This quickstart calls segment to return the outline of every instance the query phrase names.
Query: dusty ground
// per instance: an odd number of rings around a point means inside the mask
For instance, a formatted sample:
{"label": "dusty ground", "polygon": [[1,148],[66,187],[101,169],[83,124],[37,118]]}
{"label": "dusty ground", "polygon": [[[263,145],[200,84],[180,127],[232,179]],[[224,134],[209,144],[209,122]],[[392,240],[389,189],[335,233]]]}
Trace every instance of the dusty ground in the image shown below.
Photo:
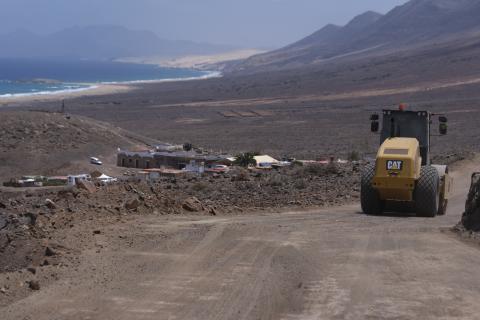
{"label": "dusty ground", "polygon": [[[106,123],[79,116],[49,112],[2,112],[0,123],[0,184],[12,178],[18,178],[24,175],[59,175],[89,173],[95,170],[101,170],[107,174],[114,175],[122,174],[116,166],[116,148],[146,148],[146,143],[154,144],[155,141],[124,130]],[[91,165],[89,161],[90,157],[99,157],[107,165],[100,167]]]}
{"label": "dusty ground", "polygon": [[[281,209],[322,207],[350,203],[359,199],[359,168],[350,164],[342,165],[338,164],[288,168],[276,171],[249,171],[235,167],[229,173],[199,176],[193,174],[177,177],[165,177],[154,183],[137,182],[135,178],[109,185],[99,185],[89,191],[65,186],[37,188],[0,188],[0,273],[21,271],[31,267],[41,267],[53,257],[58,258],[65,255],[47,255],[47,248],[54,246],[61,248],[66,253],[65,258],[71,261],[73,251],[67,248],[84,249],[84,237],[78,234],[91,234],[95,229],[91,226],[104,225],[127,216],[179,214],[216,215],[235,215],[251,211],[268,212]],[[15,284],[10,291],[10,298],[18,297]]]}
{"label": "dusty ground", "polygon": [[479,278],[471,275],[480,262],[479,246],[462,242],[450,229],[460,218],[468,187],[470,172],[480,169],[479,158],[474,161],[466,161],[455,166],[456,189],[447,216],[431,219],[392,215],[371,217],[360,214],[358,205],[310,211],[227,217],[171,216],[146,216],[97,227],[100,233],[86,236],[91,246],[81,254],[75,267],[41,269],[36,276],[40,279],[53,276],[59,279],[21,300],[0,309],[3,319],[309,319],[476,319],[479,312],[480,285]]}
{"label": "dusty ground", "polygon": [[[332,156],[347,157],[352,150],[368,156],[373,156],[378,146],[378,137],[369,133],[369,114],[385,107],[396,107],[400,101],[409,103],[413,109],[427,109],[434,112],[446,113],[450,120],[448,137],[433,137],[433,154],[450,155],[476,152],[480,149],[478,124],[480,117],[477,108],[480,99],[478,82],[456,86],[457,80],[451,80],[448,87],[437,82],[435,89],[427,89],[434,83],[408,84],[390,89],[382,87],[369,89],[362,93],[360,88],[332,89],[329,95],[327,87],[317,93],[307,90],[306,84],[298,80],[298,89],[293,81],[285,89],[285,93],[279,93],[276,88],[266,88],[255,82],[248,83],[248,79],[224,78],[178,84],[150,85],[139,85],[130,93],[97,97],[86,97],[67,101],[67,110],[72,113],[96,119],[157,140],[178,143],[191,142],[196,145],[214,150],[236,153],[240,151],[256,151],[279,157],[287,155],[302,159],[312,159]],[[51,103],[11,106],[16,109],[53,108]],[[264,91],[271,92],[271,96],[264,96]]]}

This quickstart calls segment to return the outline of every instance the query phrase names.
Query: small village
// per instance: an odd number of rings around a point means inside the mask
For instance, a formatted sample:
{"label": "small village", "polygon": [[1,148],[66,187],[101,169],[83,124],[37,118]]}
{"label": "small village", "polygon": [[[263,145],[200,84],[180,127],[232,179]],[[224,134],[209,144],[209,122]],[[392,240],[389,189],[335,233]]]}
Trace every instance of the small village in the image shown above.
{"label": "small village", "polygon": [[2,183],[5,188],[37,188],[60,187],[78,187],[92,191],[95,187],[124,181],[151,182],[156,182],[165,177],[203,176],[224,174],[235,168],[243,167],[251,171],[267,171],[296,166],[326,166],[332,164],[339,164],[344,165],[350,162],[355,166],[359,164],[356,154],[349,160],[336,159],[332,157],[319,160],[298,160],[294,158],[286,157],[280,160],[276,159],[271,156],[254,153],[242,153],[235,156],[204,151],[199,148],[194,148],[191,144],[177,145],[164,143],[156,145],[152,149],[136,150],[125,150],[118,148],[116,158],[116,167],[125,169],[121,176],[113,177],[102,172],[102,167],[106,165],[97,157],[92,157],[88,160],[90,164],[97,166],[95,171],[78,173],[61,176],[26,175],[19,178],[14,178]]}

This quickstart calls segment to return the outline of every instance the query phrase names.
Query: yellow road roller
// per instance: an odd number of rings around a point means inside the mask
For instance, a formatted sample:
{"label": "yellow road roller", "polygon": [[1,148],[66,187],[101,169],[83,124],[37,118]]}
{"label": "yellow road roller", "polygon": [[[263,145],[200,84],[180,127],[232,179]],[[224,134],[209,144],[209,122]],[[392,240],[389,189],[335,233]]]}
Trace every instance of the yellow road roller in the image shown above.
{"label": "yellow road roller", "polygon": [[397,110],[383,110],[382,119],[378,113],[371,115],[371,132],[380,133],[380,147],[374,164],[368,164],[363,171],[361,181],[361,206],[364,213],[370,215],[378,215],[391,208],[400,211],[414,210],[417,216],[432,217],[445,214],[453,182],[446,165],[432,165],[430,158],[430,149],[431,127],[434,118],[438,117],[440,135],[447,135],[447,118],[442,115],[438,115],[425,111],[407,111],[405,105],[401,105]]}

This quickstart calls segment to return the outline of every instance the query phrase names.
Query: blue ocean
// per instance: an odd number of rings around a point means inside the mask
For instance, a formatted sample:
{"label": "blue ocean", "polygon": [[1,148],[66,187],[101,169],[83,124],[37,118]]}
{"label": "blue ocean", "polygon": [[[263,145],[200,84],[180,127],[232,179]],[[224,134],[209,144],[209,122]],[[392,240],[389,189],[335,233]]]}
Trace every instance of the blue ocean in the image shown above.
{"label": "blue ocean", "polygon": [[155,65],[113,62],[107,61],[87,61],[57,60],[9,59],[0,59],[0,97],[45,94],[60,92],[73,92],[87,89],[103,83],[122,83],[163,80],[181,80],[195,78],[204,78],[215,75],[214,73],[187,69],[165,68]]}

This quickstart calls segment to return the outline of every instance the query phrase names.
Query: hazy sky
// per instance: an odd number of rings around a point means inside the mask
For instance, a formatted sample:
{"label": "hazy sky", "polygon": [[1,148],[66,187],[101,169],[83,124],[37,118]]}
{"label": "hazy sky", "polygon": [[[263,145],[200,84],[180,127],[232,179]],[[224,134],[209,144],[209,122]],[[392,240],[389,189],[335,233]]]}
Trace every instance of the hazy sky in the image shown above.
{"label": "hazy sky", "polygon": [[150,30],[165,38],[191,40],[251,47],[277,47],[299,39],[315,31],[327,23],[344,24],[354,16],[368,10],[373,10],[383,13],[408,0],[0,0],[0,32],[5,33],[16,29],[23,28],[42,33],[52,32],[75,25],[108,24],[122,25],[130,28]]}

